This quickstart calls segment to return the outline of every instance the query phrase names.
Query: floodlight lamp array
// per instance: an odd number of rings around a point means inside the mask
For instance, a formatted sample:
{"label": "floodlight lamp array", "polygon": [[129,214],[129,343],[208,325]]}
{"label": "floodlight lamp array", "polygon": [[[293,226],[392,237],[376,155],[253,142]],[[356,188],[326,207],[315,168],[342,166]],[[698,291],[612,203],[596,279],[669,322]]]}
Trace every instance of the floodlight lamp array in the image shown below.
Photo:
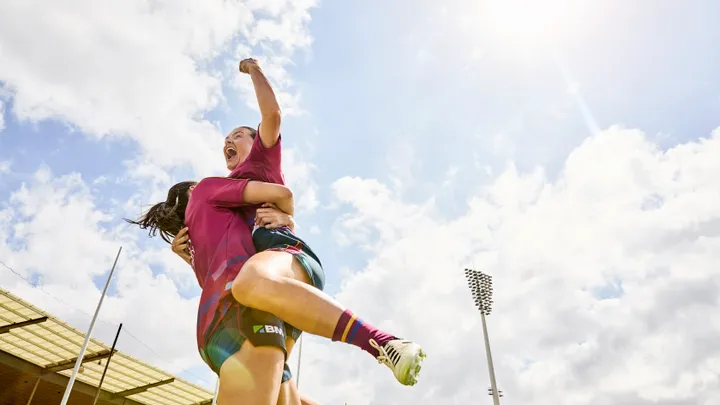
{"label": "floodlight lamp array", "polygon": [[465,269],[465,275],[467,279],[468,285],[471,291],[475,305],[482,314],[487,315],[491,314],[493,304],[492,295],[493,290],[492,285],[492,276],[476,270],[470,269]]}

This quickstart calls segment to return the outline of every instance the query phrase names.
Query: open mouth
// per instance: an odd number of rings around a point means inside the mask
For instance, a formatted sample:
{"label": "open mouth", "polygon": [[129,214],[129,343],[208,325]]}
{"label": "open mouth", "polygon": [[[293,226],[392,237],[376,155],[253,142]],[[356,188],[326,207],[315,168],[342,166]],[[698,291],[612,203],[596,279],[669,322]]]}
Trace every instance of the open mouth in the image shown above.
{"label": "open mouth", "polygon": [[225,150],[225,153],[226,161],[230,161],[231,159],[237,155],[237,151],[235,149],[231,147],[227,147]]}

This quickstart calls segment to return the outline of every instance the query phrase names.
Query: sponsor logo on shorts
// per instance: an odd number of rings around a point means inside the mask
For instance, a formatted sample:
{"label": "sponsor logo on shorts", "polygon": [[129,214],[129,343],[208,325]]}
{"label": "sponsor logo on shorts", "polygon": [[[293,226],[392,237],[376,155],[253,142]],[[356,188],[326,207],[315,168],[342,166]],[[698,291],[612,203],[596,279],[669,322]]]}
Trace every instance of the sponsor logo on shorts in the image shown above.
{"label": "sponsor logo on shorts", "polygon": [[265,334],[267,333],[278,334],[284,337],[284,331],[282,328],[272,325],[254,325],[253,328],[254,333],[260,333]]}

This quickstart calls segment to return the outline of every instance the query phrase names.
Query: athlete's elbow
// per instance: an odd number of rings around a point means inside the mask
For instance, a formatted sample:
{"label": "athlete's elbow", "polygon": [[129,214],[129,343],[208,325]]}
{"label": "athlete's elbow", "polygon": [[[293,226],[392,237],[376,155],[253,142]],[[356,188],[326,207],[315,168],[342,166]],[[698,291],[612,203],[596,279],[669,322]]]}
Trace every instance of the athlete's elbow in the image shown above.
{"label": "athlete's elbow", "polygon": [[277,201],[275,203],[278,209],[290,215],[294,215],[294,201],[293,194],[292,190],[287,187],[283,186],[278,189]]}
{"label": "athlete's elbow", "polygon": [[286,186],[277,184],[273,184],[271,189],[267,190],[270,192],[266,196],[266,201],[277,205],[293,199],[293,193],[291,189]]}
{"label": "athlete's elbow", "polygon": [[293,200],[293,193],[291,189],[286,186],[280,186],[277,190],[276,200],[279,202],[291,200]]}
{"label": "athlete's elbow", "polygon": [[266,111],[261,111],[262,117],[262,122],[271,125],[279,127],[281,123],[282,119],[282,113],[280,107],[276,105]]}

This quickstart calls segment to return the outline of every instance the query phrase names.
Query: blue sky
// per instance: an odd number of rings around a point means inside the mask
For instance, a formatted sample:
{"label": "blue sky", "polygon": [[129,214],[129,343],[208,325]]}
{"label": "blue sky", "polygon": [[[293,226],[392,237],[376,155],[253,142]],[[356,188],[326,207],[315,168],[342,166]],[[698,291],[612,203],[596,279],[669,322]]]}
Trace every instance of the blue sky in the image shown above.
{"label": "blue sky", "polygon": [[[439,11],[444,7],[451,16],[461,13],[465,2],[414,2],[411,11],[399,2],[392,5],[370,1],[360,7],[333,1],[313,10],[310,30],[315,40],[311,49],[298,52],[293,66],[288,69],[298,84],[307,116],[285,119],[286,144],[306,149],[317,169],[313,174],[320,184],[328,184],[339,175],[389,178],[388,161],[397,158],[398,143],[409,144],[418,162],[411,168],[428,183],[439,182],[451,167],[472,162],[473,154],[480,154],[482,163],[501,167],[507,157],[524,169],[557,161],[584,138],[582,117],[567,91],[568,87],[550,51],[534,51],[527,58],[508,49],[500,49],[477,27],[476,39],[451,24]],[[720,35],[711,18],[720,6],[707,2],[693,2],[682,6],[645,1],[622,7],[620,2],[604,2],[608,11],[598,12],[582,40],[566,40],[557,47],[601,129],[614,124],[642,128],[668,146],[680,140],[707,135],[714,127],[720,101],[716,76],[720,59],[713,49]],[[56,173],[80,172],[86,178],[123,175],[123,161],[136,152],[133,143],[116,139],[90,140],[63,122],[43,121],[38,123],[17,121],[12,115],[12,98],[6,110],[6,128],[0,140],[2,160],[12,160],[16,181],[45,163]],[[238,103],[237,95],[227,90],[229,106],[207,113],[218,121],[223,132],[239,123],[254,123],[256,114]],[[526,145],[507,156],[494,156],[485,143],[495,135]],[[424,196],[435,191],[418,183],[412,190]],[[484,54],[479,60],[472,60],[469,43]],[[328,199],[328,188],[320,188],[321,195]],[[307,218],[312,224],[321,218]]]}
{"label": "blue sky", "polygon": [[[235,126],[258,123],[247,81],[228,68],[244,45],[266,63],[268,73],[291,105],[283,122],[283,143],[293,158],[286,176],[309,206],[297,215],[302,235],[321,256],[327,272],[328,292],[358,305],[388,324],[410,332],[425,330],[399,309],[413,299],[397,297],[391,315],[364,302],[384,299],[386,268],[405,275],[417,266],[428,269],[408,274],[431,301],[463,294],[452,276],[439,276],[453,266],[490,262],[511,281],[532,290],[561,276],[572,279],[557,285],[570,291],[600,291],[602,301],[613,302],[615,290],[634,300],[634,276],[615,273],[651,266],[652,258],[600,251],[597,258],[628,259],[624,264],[582,265],[582,280],[570,270],[544,275],[576,260],[584,264],[617,229],[607,221],[635,218],[639,214],[621,211],[633,204],[610,201],[610,197],[625,198],[647,183],[625,187],[620,177],[642,178],[633,167],[656,167],[646,192],[669,199],[690,190],[715,196],[711,183],[689,181],[671,192],[663,161],[690,171],[692,180],[713,170],[712,160],[694,167],[689,152],[714,156],[701,141],[720,126],[720,50],[719,3],[710,1],[575,1],[577,9],[567,20],[554,20],[544,11],[571,0],[549,0],[534,12],[535,35],[514,26],[529,3],[516,0],[503,21],[487,10],[488,1],[302,2],[228,2],[253,9],[253,16],[232,22],[216,1],[206,11],[167,4],[167,21],[151,14],[158,31],[142,22],[147,10],[107,0],[137,34],[89,23],[88,34],[50,50],[48,43],[63,27],[58,10],[47,11],[48,27],[33,33],[8,23],[0,31],[0,56],[7,51],[8,65],[0,65],[0,99],[4,100],[4,128],[0,133],[0,162],[12,162],[0,183],[0,225],[0,258],[36,278],[45,271],[32,258],[31,236],[18,236],[50,208],[38,207],[21,216],[23,200],[16,197],[24,185],[32,192],[46,186],[64,190],[64,176],[79,173],[83,183],[63,196],[69,207],[76,197],[93,204],[83,221],[99,211],[108,217],[87,223],[107,245],[125,243],[133,275],[148,270],[156,283],[169,278],[174,299],[191,308],[199,291],[188,268],[168,254],[165,246],[122,224],[122,216],[133,216],[176,179],[223,173],[220,148],[223,134]],[[546,225],[546,235],[569,235],[571,224],[589,222],[582,231],[594,236],[569,238],[580,245],[559,264],[527,242],[535,220]],[[404,395],[363,374],[357,380],[375,389],[346,388],[357,403],[411,403]],[[515,369],[512,354],[498,355],[508,385],[529,398],[545,389],[526,381],[533,368]],[[497,325],[508,342],[504,348],[541,362],[545,348],[514,342],[510,322]],[[430,387],[411,398],[462,404],[460,396]],[[637,227],[638,235],[653,235],[651,223],[672,223],[683,215],[671,210]],[[629,387],[616,397],[597,387],[595,399],[645,398],[641,388]],[[67,12],[80,21],[90,21],[99,12],[87,3]],[[65,52],[68,59],[37,68],[37,54]],[[427,234],[464,238],[446,246],[412,238]],[[39,12],[33,5],[0,5],[0,15]],[[717,213],[697,202],[688,223],[704,221]],[[317,359],[317,379],[327,384],[337,377],[325,372],[333,364]],[[550,208],[546,199],[564,191],[578,198]],[[191,352],[182,365],[212,378]],[[74,224],[58,217],[58,236],[71,238]],[[601,133],[593,133],[577,101],[585,102]],[[119,280],[111,293],[120,301],[134,290]],[[48,288],[61,295],[73,283],[59,276]],[[711,254],[697,245],[694,260],[709,264]],[[135,326],[144,341],[155,338],[148,324]],[[87,270],[95,289],[101,289],[103,273]],[[581,299],[562,310],[572,312],[591,307]],[[25,288],[3,275],[3,284],[20,293]],[[106,73],[86,67],[88,62],[111,65]],[[192,335],[173,354],[192,351]],[[71,311],[62,315],[81,325],[84,317]],[[36,180],[41,167],[51,171],[50,180]],[[110,323],[123,319],[122,309],[107,316]],[[345,398],[334,392],[317,394],[327,400]],[[566,390],[580,392],[583,384],[567,382]],[[717,385],[699,393],[696,401],[718,390]],[[449,361],[462,354],[445,352],[437,356]],[[466,322],[463,331],[477,333],[477,324]],[[318,341],[315,353],[322,357],[328,348]],[[136,49],[138,38],[147,38],[147,49]],[[565,342],[593,341],[570,334]],[[142,71],[161,84],[143,82]],[[278,23],[263,32],[261,21]],[[517,252],[520,239],[531,251]],[[598,333],[614,330],[616,325],[604,325]],[[115,57],[128,62],[128,69],[115,63]],[[393,255],[408,248],[407,258]],[[643,238],[628,235],[632,244]],[[605,205],[590,208],[594,200]]]}

